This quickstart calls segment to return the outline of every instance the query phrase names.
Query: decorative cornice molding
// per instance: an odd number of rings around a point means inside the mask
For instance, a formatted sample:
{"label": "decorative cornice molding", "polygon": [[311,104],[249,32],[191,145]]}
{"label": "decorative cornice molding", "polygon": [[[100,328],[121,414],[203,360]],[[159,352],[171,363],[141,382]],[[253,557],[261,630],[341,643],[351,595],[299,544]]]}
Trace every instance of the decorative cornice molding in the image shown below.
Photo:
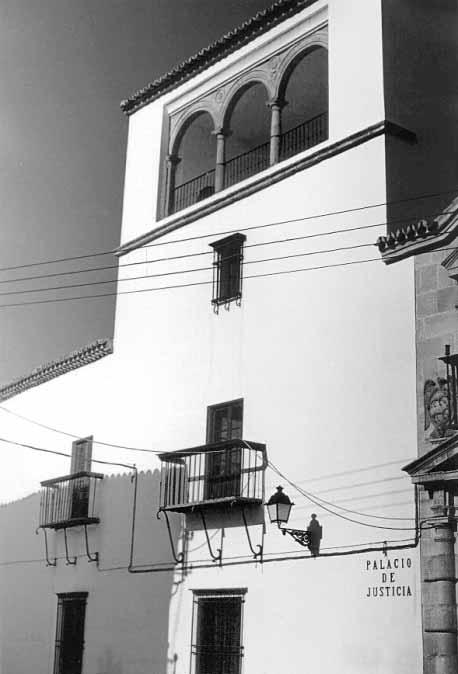
{"label": "decorative cornice molding", "polygon": [[407,225],[386,236],[378,237],[376,244],[380,251],[384,262],[390,264],[401,260],[407,257],[431,251],[441,246],[446,245],[455,239],[458,234],[458,197],[456,197],[437,218],[430,220],[421,220]]}
{"label": "decorative cornice molding", "polygon": [[4,401],[29,389],[42,384],[61,375],[96,361],[114,352],[112,339],[106,339],[99,339],[61,358],[34,369],[29,374],[14,380],[0,388],[0,401]]}
{"label": "decorative cornice molding", "polygon": [[215,194],[208,200],[193,205],[192,210],[182,215],[176,214],[167,218],[166,222],[119,247],[114,254],[121,256],[133,251],[152,241],[157,239],[235,202],[252,195],[258,191],[289,177],[299,172],[382,135],[394,135],[405,138],[410,143],[415,134],[387,120],[384,120],[306,155],[300,154],[290,160],[280,163],[241,183],[235,184],[233,189],[227,189]]}
{"label": "decorative cornice molding", "polygon": [[249,42],[263,34],[277,25],[318,1],[316,0],[279,0],[270,7],[258,13],[252,18],[185,61],[161,77],[135,93],[127,99],[121,102],[121,109],[127,114],[131,114],[160,96],[175,88],[229,55]]}

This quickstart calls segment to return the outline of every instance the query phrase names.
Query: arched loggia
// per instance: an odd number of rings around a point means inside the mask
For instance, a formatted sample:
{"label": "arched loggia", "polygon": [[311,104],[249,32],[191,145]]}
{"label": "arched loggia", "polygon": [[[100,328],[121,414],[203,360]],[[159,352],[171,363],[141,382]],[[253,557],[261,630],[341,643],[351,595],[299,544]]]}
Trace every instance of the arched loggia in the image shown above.
{"label": "arched loggia", "polygon": [[309,148],[327,139],[328,135],[328,51],[323,47],[312,47],[295,57],[288,66],[284,74],[279,91],[278,103],[281,109],[281,140],[278,159],[282,160]]}
{"label": "arched loggia", "polygon": [[168,159],[170,178],[168,190],[169,198],[169,212],[175,212],[193,204],[213,194],[215,190],[215,170],[216,140],[213,120],[208,112],[203,111],[197,113],[190,119],[186,121],[178,134],[174,144],[174,148]]}

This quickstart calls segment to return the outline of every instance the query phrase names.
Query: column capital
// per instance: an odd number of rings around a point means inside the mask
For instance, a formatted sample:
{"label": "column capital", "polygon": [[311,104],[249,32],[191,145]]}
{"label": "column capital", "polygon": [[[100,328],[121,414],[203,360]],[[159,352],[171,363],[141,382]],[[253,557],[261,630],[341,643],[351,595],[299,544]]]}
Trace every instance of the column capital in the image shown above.
{"label": "column capital", "polygon": [[166,161],[170,166],[177,165],[181,160],[181,159],[178,155],[174,154],[167,154],[166,157]]}
{"label": "column capital", "polygon": [[279,110],[281,110],[288,105],[288,103],[284,98],[280,97],[275,97],[271,99],[270,99],[266,102],[266,106],[272,109],[272,108],[276,108]]}
{"label": "column capital", "polygon": [[226,127],[220,126],[221,127],[216,127],[211,133],[211,135],[218,137],[218,136],[226,138],[232,135],[232,131]]}

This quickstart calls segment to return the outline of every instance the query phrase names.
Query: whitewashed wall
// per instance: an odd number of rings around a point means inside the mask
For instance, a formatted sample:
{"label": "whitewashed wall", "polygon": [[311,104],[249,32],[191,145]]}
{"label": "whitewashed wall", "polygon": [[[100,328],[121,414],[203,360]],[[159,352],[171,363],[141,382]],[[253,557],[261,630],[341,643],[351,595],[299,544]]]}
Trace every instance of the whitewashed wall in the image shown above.
{"label": "whitewashed wall", "polygon": [[[361,262],[378,256],[373,244],[387,218],[385,206],[364,208],[386,202],[385,141],[381,136],[251,195],[121,259],[114,355],[19,396],[5,405],[28,417],[75,434],[133,447],[166,451],[204,444],[207,405],[244,398],[244,438],[266,443],[269,457],[289,478],[326,499],[362,513],[413,518],[413,495],[400,467],[416,455],[414,312],[413,266],[410,260],[388,268],[379,261]],[[421,648],[419,569],[416,551],[335,558],[283,560],[304,551],[266,523],[265,565],[252,565],[243,528],[211,529],[215,548],[222,540],[224,560],[239,558],[243,565],[193,571],[181,581],[170,603],[169,658],[173,674],[189,672],[192,588],[248,587],[244,620],[245,672],[304,671],[305,667],[327,674],[405,674],[420,670]],[[381,120],[384,116],[379,2],[352,1],[351,20],[335,0],[329,6],[330,62],[330,142]],[[130,123],[122,242],[150,230],[155,218],[160,127],[165,98],[135,113]],[[324,526],[323,551],[330,553],[386,541],[413,541],[413,520],[383,520],[348,514],[350,518],[372,524],[371,528],[330,515],[287,487],[296,504],[290,524],[303,528],[314,510]],[[232,230],[247,233],[242,306],[212,313],[210,244]],[[22,488],[34,489],[36,481],[67,472],[66,460],[15,449],[14,475],[4,484],[15,497]],[[69,448],[71,439],[15,420],[0,411],[5,430],[24,441],[52,448]],[[157,467],[155,455],[95,445],[95,458],[137,463],[140,468]],[[210,563],[202,532],[193,531],[189,558],[196,565]],[[410,559],[410,567],[395,572],[392,582],[384,583],[379,560]],[[255,42],[261,48],[300,25],[300,16]],[[374,597],[372,588],[387,584],[411,589],[409,596]],[[270,468],[266,476],[267,498],[281,480]],[[199,87],[218,73],[218,65],[192,82]],[[170,550],[161,547],[158,562],[170,561]],[[254,544],[260,541],[262,526],[251,527]],[[366,68],[361,67],[358,43],[363,43]],[[232,57],[222,64],[230,70],[240,66]],[[194,257],[157,261],[161,258],[188,255]],[[298,272],[293,270],[321,266],[328,268]],[[365,245],[345,252],[335,248]],[[161,289],[170,286],[202,283],[188,287]],[[255,229],[249,227],[282,222],[274,226]],[[136,276],[168,274],[143,280]],[[249,60],[247,46],[239,54]],[[261,261],[291,255],[289,259]]]}

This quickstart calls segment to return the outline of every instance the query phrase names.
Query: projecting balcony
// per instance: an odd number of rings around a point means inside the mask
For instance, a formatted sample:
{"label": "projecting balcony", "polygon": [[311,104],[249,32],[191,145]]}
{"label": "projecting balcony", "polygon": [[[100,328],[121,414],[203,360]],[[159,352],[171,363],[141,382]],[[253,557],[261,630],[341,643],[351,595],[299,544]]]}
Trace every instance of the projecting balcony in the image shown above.
{"label": "projecting balcony", "polygon": [[262,444],[240,440],[230,440],[174,452],[170,452],[159,455],[162,465],[161,473],[160,510],[183,512],[219,506],[239,504],[246,505],[262,503],[264,498],[264,476],[267,463],[266,447]]}
{"label": "projecting balcony", "polygon": [[96,494],[98,481],[104,478],[103,474],[84,471],[41,482],[43,488],[41,493],[39,527],[57,529],[68,528],[81,525],[97,524],[100,520],[96,512]]}

